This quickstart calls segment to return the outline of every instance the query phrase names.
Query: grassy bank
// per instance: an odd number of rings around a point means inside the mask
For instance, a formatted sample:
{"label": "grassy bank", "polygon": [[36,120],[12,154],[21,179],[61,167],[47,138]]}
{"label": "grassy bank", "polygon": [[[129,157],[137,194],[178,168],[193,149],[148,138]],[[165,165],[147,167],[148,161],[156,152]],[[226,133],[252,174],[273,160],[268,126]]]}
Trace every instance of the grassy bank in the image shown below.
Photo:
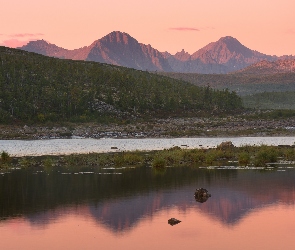
{"label": "grassy bank", "polygon": [[230,142],[219,145],[217,148],[205,149],[182,149],[178,147],[174,147],[166,150],[145,152],[141,151],[128,152],[108,153],[72,154],[73,155],[53,156],[19,157],[11,157],[7,152],[2,152],[1,156],[0,167],[2,170],[20,168],[33,168],[47,171],[56,170],[61,170],[71,172],[85,169],[118,168],[122,167],[141,166],[145,165],[158,169],[164,168],[170,166],[193,166],[197,167],[212,166],[221,166],[234,165],[244,167],[265,167],[270,163],[276,163],[280,161],[295,161],[295,148],[288,146],[250,146],[234,147]]}

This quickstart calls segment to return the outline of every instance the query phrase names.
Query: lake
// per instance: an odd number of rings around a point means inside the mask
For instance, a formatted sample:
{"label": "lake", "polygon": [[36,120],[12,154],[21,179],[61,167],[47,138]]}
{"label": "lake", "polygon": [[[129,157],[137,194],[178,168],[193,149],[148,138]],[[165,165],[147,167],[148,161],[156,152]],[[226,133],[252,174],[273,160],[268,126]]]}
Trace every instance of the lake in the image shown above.
{"label": "lake", "polygon": [[174,146],[179,146],[183,148],[197,148],[204,147],[202,148],[215,147],[222,142],[227,141],[232,141],[235,146],[239,146],[247,144],[250,145],[259,145],[263,144],[270,145],[294,145],[295,137],[217,137],[215,138],[161,138],[139,139],[84,139],[60,139],[38,140],[0,140],[0,152],[5,151],[14,156],[26,156],[49,155],[54,155],[78,153],[83,153],[96,152],[100,153],[105,152],[110,152],[142,150],[160,150],[170,148]]}
{"label": "lake", "polygon": [[[146,166],[133,168],[112,168],[69,170],[50,170],[44,171],[36,169],[2,171],[0,175],[0,235],[1,249],[128,249],[132,250],[145,249],[250,249],[287,250],[295,249],[294,233],[295,229],[295,165],[282,165],[269,171],[263,170],[210,169],[183,167],[166,168],[161,172]],[[200,187],[206,188],[212,196],[202,204],[194,199],[194,190]],[[167,223],[170,218],[182,220],[179,224],[172,226]]]}

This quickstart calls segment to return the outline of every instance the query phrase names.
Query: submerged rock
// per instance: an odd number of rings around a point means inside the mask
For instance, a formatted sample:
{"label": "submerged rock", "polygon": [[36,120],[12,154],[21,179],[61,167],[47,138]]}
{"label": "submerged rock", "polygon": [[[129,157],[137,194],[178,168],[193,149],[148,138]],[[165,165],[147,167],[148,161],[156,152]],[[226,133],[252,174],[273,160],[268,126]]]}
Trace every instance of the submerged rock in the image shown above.
{"label": "submerged rock", "polygon": [[168,220],[168,225],[169,223],[172,227],[173,226],[181,222],[180,220],[173,218],[172,218]]}
{"label": "submerged rock", "polygon": [[207,201],[210,196],[211,198],[211,194],[209,194],[208,190],[207,190],[204,188],[198,188],[200,189],[196,189],[194,196],[196,201],[202,203],[203,203]]}

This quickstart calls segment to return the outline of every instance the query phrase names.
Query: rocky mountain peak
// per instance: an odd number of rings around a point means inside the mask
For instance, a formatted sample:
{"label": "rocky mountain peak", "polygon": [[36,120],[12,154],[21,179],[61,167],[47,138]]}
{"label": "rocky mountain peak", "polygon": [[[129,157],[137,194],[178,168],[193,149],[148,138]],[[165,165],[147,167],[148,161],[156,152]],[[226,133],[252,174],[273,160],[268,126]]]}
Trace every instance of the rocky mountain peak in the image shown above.
{"label": "rocky mountain peak", "polygon": [[35,44],[42,45],[47,45],[51,44],[49,43],[43,39],[40,40],[30,41],[29,42],[27,45]]}
{"label": "rocky mountain peak", "polygon": [[116,43],[123,44],[127,44],[132,40],[136,40],[133,38],[128,34],[124,32],[116,31],[114,31],[112,32],[100,39],[101,42]]}
{"label": "rocky mountain peak", "polygon": [[216,49],[218,49],[221,47],[226,49],[230,52],[233,53],[240,54],[246,57],[251,57],[253,53],[253,51],[241,44],[237,39],[230,36],[226,36],[219,39],[215,44]]}
{"label": "rocky mountain peak", "polygon": [[217,41],[220,42],[230,43],[235,42],[240,43],[237,39],[231,36],[224,36],[226,37],[222,37]]}
{"label": "rocky mountain peak", "polygon": [[54,56],[62,51],[66,50],[62,48],[48,42],[42,39],[42,40],[31,41],[26,45],[18,49],[22,49],[31,52],[38,53],[38,54]]}
{"label": "rocky mountain peak", "polygon": [[190,60],[191,55],[183,49],[182,50],[181,52],[177,52],[174,56],[175,58],[181,61],[186,61]]}
{"label": "rocky mountain peak", "polygon": [[278,59],[275,57],[266,55],[250,49],[240,43],[237,39],[230,36],[226,36],[221,38],[217,41],[213,42],[202,48],[196,52],[192,56],[192,60],[198,60],[205,64],[210,65],[222,65],[227,67],[226,72],[230,72],[238,70],[246,67],[251,64],[256,63],[262,60],[267,60],[272,61]]}
{"label": "rocky mountain peak", "polygon": [[253,56],[253,51],[249,49],[240,43],[237,39],[230,36],[220,38],[218,41],[211,43],[194,53],[192,56],[194,58],[202,57],[204,59],[207,57],[211,59],[216,61],[217,63],[224,62],[235,56],[247,58]]}

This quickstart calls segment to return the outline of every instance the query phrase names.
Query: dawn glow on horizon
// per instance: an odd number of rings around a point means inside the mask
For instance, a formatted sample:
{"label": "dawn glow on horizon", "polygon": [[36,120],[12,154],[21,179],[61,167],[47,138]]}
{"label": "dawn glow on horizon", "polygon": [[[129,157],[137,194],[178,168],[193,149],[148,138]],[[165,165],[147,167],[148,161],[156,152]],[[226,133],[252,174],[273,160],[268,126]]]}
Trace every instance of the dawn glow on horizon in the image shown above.
{"label": "dawn glow on horizon", "polygon": [[295,1],[291,0],[270,1],[262,0],[251,0],[239,2],[231,0],[225,0],[199,1],[195,0],[173,1],[157,1],[153,0],[147,1],[129,0],[121,1],[115,0],[103,1],[99,0],[69,1],[45,0],[41,1],[33,0],[23,1],[19,0],[1,1],[1,14],[0,45],[11,47],[21,46],[32,40],[43,39],[58,46],[68,49],[74,49],[89,45],[96,40],[114,31],[126,32],[139,42],[145,44],[149,44],[154,48],[162,52],[166,51],[173,54],[183,49],[192,54],[209,43],[214,42],[225,36],[231,36],[237,39],[248,48],[270,55],[295,55],[295,19],[294,15]]}

